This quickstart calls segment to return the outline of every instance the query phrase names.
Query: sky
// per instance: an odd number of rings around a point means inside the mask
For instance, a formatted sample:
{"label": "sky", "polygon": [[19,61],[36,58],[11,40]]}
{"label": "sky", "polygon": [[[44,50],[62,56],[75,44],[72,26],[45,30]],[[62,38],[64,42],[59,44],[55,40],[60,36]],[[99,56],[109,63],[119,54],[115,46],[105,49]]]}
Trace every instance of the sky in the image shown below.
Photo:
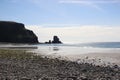
{"label": "sky", "polygon": [[14,21],[22,23],[24,23],[27,29],[31,29],[32,30],[36,33],[38,37],[40,42],[48,41],[50,39],[55,35],[59,36],[62,41],[67,43],[71,42],[71,43],[90,42],[100,42],[102,41],[107,42],[107,41],[111,42],[116,41],[120,41],[120,36],[118,35],[120,32],[120,0],[0,0],[0,20],[10,21]]}

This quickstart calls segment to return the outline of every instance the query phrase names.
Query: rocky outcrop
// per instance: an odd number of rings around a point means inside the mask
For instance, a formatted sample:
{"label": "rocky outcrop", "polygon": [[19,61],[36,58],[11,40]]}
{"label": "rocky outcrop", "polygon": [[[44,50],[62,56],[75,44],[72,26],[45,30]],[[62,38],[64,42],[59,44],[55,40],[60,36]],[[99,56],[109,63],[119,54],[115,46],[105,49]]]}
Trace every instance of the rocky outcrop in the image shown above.
{"label": "rocky outcrop", "polygon": [[45,44],[61,44],[63,43],[59,40],[58,36],[53,36],[53,41],[49,40],[48,42],[45,42]]}
{"label": "rocky outcrop", "polygon": [[4,42],[17,43],[38,43],[38,39],[36,35],[32,32],[34,31],[29,30],[24,27],[24,24],[15,22],[4,21],[0,21],[0,42]]}
{"label": "rocky outcrop", "polygon": [[54,36],[53,39],[52,43],[62,43],[57,36]]}

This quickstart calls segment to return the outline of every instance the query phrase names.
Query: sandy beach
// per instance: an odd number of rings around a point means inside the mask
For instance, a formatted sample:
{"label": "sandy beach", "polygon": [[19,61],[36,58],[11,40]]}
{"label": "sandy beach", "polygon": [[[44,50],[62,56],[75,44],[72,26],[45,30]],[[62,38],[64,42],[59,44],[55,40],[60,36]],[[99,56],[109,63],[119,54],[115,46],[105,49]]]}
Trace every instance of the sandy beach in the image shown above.
{"label": "sandy beach", "polygon": [[120,80],[120,67],[116,65],[110,66],[97,66],[93,64],[91,64],[84,62],[79,63],[77,62],[66,60],[64,60],[60,58],[50,58],[43,56],[39,56],[34,53],[27,52],[23,50],[14,50],[4,49],[0,49],[0,80]]}
{"label": "sandy beach", "polygon": [[120,66],[120,48],[89,48],[89,47],[87,48],[79,47],[63,46],[39,46],[38,49],[31,50],[31,52],[34,52],[38,54],[36,55],[41,55],[46,56],[50,58],[61,58],[65,60],[74,61],[79,63],[80,62],[91,63],[97,65],[103,65],[105,66],[110,65],[108,66],[116,65]]}

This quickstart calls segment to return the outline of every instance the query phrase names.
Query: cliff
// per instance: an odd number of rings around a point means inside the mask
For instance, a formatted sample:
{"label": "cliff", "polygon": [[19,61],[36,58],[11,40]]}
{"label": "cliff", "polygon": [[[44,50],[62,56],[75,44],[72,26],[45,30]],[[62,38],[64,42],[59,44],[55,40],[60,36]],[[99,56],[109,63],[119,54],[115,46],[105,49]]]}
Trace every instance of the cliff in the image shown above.
{"label": "cliff", "polygon": [[0,21],[0,42],[4,42],[17,43],[38,43],[38,39],[36,35],[32,32],[34,31],[29,30],[24,27],[24,24],[15,22],[4,21]]}

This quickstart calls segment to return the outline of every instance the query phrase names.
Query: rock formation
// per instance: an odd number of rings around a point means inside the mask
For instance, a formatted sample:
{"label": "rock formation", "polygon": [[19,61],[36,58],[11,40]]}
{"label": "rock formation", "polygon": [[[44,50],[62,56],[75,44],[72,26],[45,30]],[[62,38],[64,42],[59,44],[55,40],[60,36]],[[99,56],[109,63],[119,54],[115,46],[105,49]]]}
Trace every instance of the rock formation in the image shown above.
{"label": "rock formation", "polygon": [[62,44],[62,43],[57,36],[53,36],[53,41],[49,40],[48,42],[45,42],[45,44]]}
{"label": "rock formation", "polygon": [[37,36],[32,32],[34,31],[29,30],[24,27],[24,24],[15,22],[5,21],[0,21],[0,42],[16,43],[38,43],[38,39]]}
{"label": "rock formation", "polygon": [[52,43],[62,43],[57,36],[54,36],[53,39]]}

